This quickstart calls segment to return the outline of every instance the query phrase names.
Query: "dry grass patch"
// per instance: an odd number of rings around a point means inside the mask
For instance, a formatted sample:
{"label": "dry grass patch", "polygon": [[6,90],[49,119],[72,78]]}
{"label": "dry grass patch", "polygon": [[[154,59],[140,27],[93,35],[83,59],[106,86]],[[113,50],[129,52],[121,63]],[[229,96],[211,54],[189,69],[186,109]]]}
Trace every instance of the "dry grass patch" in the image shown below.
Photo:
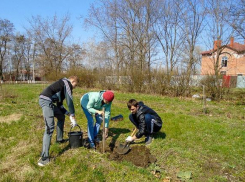
{"label": "dry grass patch", "polygon": [[6,116],[0,116],[0,123],[11,123],[11,122],[19,120],[22,116],[22,114],[17,114],[16,113]]}
{"label": "dry grass patch", "polygon": [[24,156],[32,150],[32,148],[34,145],[29,143],[28,141],[21,141],[14,147],[13,147],[9,153],[6,158],[2,159],[2,164],[0,168],[0,173],[4,174],[5,173],[12,173],[16,178],[18,175],[18,179],[25,179],[25,175],[34,173],[34,169],[28,164],[25,164],[21,162],[22,157]]}

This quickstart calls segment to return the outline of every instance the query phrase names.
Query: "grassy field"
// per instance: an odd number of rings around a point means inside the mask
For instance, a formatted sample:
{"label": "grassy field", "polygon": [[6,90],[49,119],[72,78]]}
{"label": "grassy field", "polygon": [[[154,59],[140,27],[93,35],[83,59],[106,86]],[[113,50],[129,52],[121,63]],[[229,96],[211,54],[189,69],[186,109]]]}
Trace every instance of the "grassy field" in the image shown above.
{"label": "grassy field", "polygon": [[[154,142],[148,147],[153,155],[157,158],[157,162],[146,168],[142,168],[135,166],[129,162],[122,162],[112,161],[108,159],[107,154],[102,154],[98,152],[94,152],[83,147],[76,149],[69,149],[66,144],[55,144],[55,137],[56,133],[54,132],[50,151],[52,159],[51,165],[43,167],[37,165],[41,150],[44,127],[42,112],[38,104],[38,94],[48,85],[27,85],[14,84],[16,85],[1,85],[0,90],[0,181],[92,181],[152,181],[163,181],[168,177],[176,182],[178,172],[191,172],[193,181],[245,181],[245,107],[244,102],[231,100],[216,102],[212,101],[207,103],[207,114],[203,114],[202,100],[195,100],[188,98],[174,98],[152,95],[136,94],[115,92],[115,99],[112,106],[112,117],[122,113],[124,120],[119,122],[110,122],[111,131],[118,132],[125,128],[132,129],[133,127],[128,118],[129,111],[126,106],[127,101],[132,98],[144,101],[145,104],[157,111],[164,121],[163,127],[158,135],[156,135]],[[87,130],[86,118],[80,107],[79,101],[81,96],[89,90],[78,88],[74,90],[74,100],[76,112],[76,118],[83,131]],[[67,135],[70,129],[70,123],[67,116],[65,126],[65,137],[68,138]],[[129,129],[128,132],[121,133],[118,140],[123,142],[130,133]],[[155,172],[159,172],[160,175],[155,176]]]}

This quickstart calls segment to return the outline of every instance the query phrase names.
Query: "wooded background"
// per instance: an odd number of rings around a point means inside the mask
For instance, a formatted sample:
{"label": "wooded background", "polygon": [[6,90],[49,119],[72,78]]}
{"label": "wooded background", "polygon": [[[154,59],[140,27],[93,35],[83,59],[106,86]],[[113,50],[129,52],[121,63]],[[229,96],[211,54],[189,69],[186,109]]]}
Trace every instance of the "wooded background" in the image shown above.
{"label": "wooded background", "polygon": [[[168,0],[98,0],[91,4],[88,17],[82,19],[87,30],[95,29],[100,38],[80,44],[71,40],[72,26],[69,15],[62,17],[55,16],[46,18],[39,16],[30,17],[28,27],[25,32],[20,33],[9,20],[0,18],[0,79],[5,80],[44,80],[53,81],[64,76],[77,75],[81,78],[81,85],[87,87],[99,87],[109,89],[119,89],[132,92],[141,92],[173,95],[178,96],[187,96],[191,94],[191,76],[198,74],[200,70],[201,52],[213,49],[214,40],[222,40],[223,44],[228,44],[231,36],[244,44],[245,34],[245,0],[180,0],[176,1]],[[214,97],[220,97],[219,76],[219,57],[223,49],[219,49],[214,59],[215,77],[207,78],[214,88]],[[173,84],[173,78],[178,78],[178,84]]]}

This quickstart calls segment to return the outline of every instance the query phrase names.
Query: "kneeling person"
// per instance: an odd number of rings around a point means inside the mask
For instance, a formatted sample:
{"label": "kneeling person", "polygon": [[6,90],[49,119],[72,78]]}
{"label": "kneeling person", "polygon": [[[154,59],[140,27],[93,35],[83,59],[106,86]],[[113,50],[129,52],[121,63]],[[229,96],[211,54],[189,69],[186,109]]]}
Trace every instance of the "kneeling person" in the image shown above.
{"label": "kneeling person", "polygon": [[130,99],[127,104],[128,108],[129,109],[131,113],[129,116],[130,121],[134,124],[139,131],[137,132],[135,136],[131,137],[132,136],[127,137],[126,141],[128,142],[132,142],[133,141],[137,138],[141,138],[144,135],[146,137],[145,142],[146,145],[150,144],[152,141],[153,137],[153,133],[160,131],[160,130],[162,127],[162,121],[159,115],[152,109],[145,105],[144,104],[143,102],[138,102],[134,99]]}

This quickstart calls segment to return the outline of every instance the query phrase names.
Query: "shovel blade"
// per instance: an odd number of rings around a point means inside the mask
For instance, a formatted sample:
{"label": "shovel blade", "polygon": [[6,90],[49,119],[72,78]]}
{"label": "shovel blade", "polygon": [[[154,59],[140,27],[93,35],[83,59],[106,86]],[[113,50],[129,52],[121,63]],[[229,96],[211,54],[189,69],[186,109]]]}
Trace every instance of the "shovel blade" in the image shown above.
{"label": "shovel blade", "polygon": [[117,146],[116,150],[115,150],[117,153],[122,155],[128,153],[130,149],[129,145],[128,144],[122,145],[124,144],[119,144],[121,145]]}

